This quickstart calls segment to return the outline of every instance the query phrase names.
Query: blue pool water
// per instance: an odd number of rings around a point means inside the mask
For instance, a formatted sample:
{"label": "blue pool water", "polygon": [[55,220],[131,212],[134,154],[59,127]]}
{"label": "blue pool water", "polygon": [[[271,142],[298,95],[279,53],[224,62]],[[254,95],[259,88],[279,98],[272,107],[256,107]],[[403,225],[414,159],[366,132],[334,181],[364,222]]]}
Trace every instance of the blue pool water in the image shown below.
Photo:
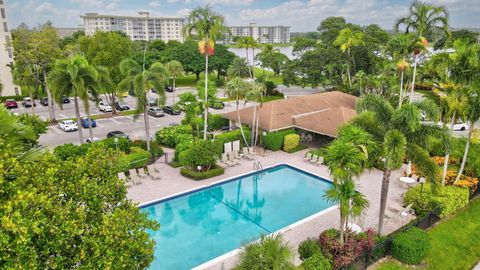
{"label": "blue pool water", "polygon": [[155,258],[149,269],[190,269],[242,246],[246,243],[259,238],[263,234],[269,234],[332,206],[331,204],[323,199],[323,194],[331,187],[331,183],[323,179],[286,165],[280,165],[275,167],[237,178],[227,182],[177,197],[142,207],[141,211],[148,213],[149,218],[156,220],[161,224],[160,230],[148,232],[156,242]]}

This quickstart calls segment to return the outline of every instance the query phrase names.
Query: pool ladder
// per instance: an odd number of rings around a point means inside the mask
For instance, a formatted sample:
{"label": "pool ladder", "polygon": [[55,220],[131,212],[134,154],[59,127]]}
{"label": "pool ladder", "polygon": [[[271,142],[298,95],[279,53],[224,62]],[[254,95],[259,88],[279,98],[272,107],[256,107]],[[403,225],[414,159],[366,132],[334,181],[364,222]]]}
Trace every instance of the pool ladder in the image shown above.
{"label": "pool ladder", "polygon": [[261,162],[259,161],[255,162],[254,161],[253,168],[255,171],[262,170],[263,168],[263,166]]}

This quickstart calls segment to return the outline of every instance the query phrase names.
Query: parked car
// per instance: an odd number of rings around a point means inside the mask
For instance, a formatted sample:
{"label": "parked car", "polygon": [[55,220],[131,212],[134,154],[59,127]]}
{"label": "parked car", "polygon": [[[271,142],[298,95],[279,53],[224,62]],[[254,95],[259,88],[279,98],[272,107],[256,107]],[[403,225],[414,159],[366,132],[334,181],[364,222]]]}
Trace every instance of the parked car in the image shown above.
{"label": "parked car", "polygon": [[124,102],[122,102],[116,101],[115,104],[114,103],[116,109],[120,111],[127,110],[131,109],[130,108],[128,104]]}
{"label": "parked car", "polygon": [[84,139],[85,143],[91,143],[100,141],[100,138],[96,137],[91,137],[93,138],[86,138],[85,141]]}
{"label": "parked car", "polygon": [[68,103],[70,103],[70,99],[66,96],[62,96],[61,98],[61,102],[65,104]]}
{"label": "parked car", "polygon": [[121,131],[112,131],[107,134],[107,138],[124,138],[129,139],[129,135],[128,135],[125,133]]}
{"label": "parked car", "polygon": [[62,130],[66,132],[74,131],[78,130],[78,127],[76,123],[72,120],[64,120],[59,122],[58,127]]}
{"label": "parked car", "polygon": [[174,90],[172,86],[165,85],[165,91],[168,92],[173,92]]}
{"label": "parked car", "polygon": [[5,105],[5,106],[7,109],[18,108],[18,103],[13,99],[7,99],[7,101],[6,99],[4,103]]}
{"label": "parked car", "polygon": [[468,129],[468,125],[466,123],[460,122],[458,122],[453,125],[453,129],[451,130],[456,131],[464,131]]}
{"label": "parked car", "polygon": [[100,101],[98,107],[99,111],[106,112],[112,112],[112,108],[107,102],[103,101]]}
{"label": "parked car", "polygon": [[87,117],[81,119],[81,126],[84,128],[89,128],[89,123],[90,123],[92,128],[96,127],[96,121],[92,119],[89,120]]}
{"label": "parked car", "polygon": [[153,88],[149,90],[153,93],[157,93],[157,92],[156,88]]}
{"label": "parked car", "polygon": [[156,98],[148,98],[147,103],[148,101],[148,105],[149,107],[153,107],[157,106],[158,103]]}
{"label": "parked car", "polygon": [[225,107],[225,103],[220,101],[214,101],[210,103],[210,108],[219,110],[224,108]]}
{"label": "parked car", "polygon": [[25,97],[24,99],[23,97],[22,104],[25,108],[29,108],[33,106],[36,106],[35,101],[33,100],[29,97]]}
{"label": "parked car", "polygon": [[163,117],[164,115],[164,113],[162,109],[158,107],[150,107],[147,112],[150,115],[154,117]]}
{"label": "parked car", "polygon": [[[44,97],[40,99],[40,104],[44,106],[48,106],[48,97]],[[53,101],[51,101],[52,106],[53,105]]]}
{"label": "parked car", "polygon": [[236,126],[223,126],[221,129],[221,131],[226,132],[236,130],[240,128]]}
{"label": "parked car", "polygon": [[164,106],[163,109],[164,112],[170,115],[178,115],[182,112],[179,111],[181,110],[175,109],[171,106]]}

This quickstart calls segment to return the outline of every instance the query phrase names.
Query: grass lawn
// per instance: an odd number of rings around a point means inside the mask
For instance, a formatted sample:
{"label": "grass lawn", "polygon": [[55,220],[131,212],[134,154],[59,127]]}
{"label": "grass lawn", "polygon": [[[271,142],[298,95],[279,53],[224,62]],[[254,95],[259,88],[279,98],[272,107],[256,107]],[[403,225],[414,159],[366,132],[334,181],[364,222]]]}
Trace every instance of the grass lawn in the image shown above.
{"label": "grass lawn", "polygon": [[[426,259],[427,265],[427,269],[432,269],[439,270],[443,269],[448,270],[452,269],[461,270],[470,270],[480,259],[480,199],[475,199],[469,206],[452,217],[443,221],[438,225],[430,230],[429,234],[431,238],[432,248]],[[410,269],[412,268],[402,267],[398,263],[391,261],[387,261],[375,269],[380,270],[389,270]]]}
{"label": "grass lawn", "polygon": [[273,81],[276,84],[282,84],[283,82],[283,78],[280,76],[273,74],[275,73],[271,71],[263,70],[263,69],[258,67],[254,67],[254,75],[256,78],[260,77],[264,75],[266,76],[268,73],[268,79],[269,81]]}
{"label": "grass lawn", "polygon": [[[181,77],[177,78],[176,81],[176,86],[180,87],[184,87],[186,86],[190,87],[195,86],[197,85],[196,76],[195,74],[188,74],[188,75]],[[213,72],[211,74],[209,71],[209,80],[211,81],[215,81],[217,78],[217,74]],[[205,76],[202,72],[200,75],[200,80],[202,80],[206,77]]]}

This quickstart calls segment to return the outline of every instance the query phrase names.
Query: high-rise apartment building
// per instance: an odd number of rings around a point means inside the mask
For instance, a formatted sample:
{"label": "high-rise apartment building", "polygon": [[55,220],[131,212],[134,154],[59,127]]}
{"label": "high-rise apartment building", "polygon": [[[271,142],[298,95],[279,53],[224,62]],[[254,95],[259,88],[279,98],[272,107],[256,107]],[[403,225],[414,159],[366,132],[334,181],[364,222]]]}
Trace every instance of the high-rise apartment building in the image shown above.
{"label": "high-rise apartment building", "polygon": [[273,43],[271,44],[280,43],[290,43],[290,26],[259,26],[255,23],[251,23],[247,26],[231,26],[229,27],[231,34],[225,38],[225,43],[233,43],[233,37],[241,37],[250,36],[254,38],[258,43]]}
{"label": "high-rise apartment building", "polygon": [[105,15],[101,15],[97,13],[87,13],[81,16],[84,21],[85,34],[89,36],[94,34],[98,31],[119,31],[123,32],[133,40],[144,40],[148,41],[153,40],[162,40],[166,42],[170,41],[170,40],[183,41],[182,30],[184,23],[184,19],[175,17],[153,17],[147,12],[139,12],[139,16],[127,16]]}
{"label": "high-rise apartment building", "polygon": [[5,96],[20,95],[20,88],[14,84],[10,66],[14,60],[13,55],[13,50],[11,46],[11,35],[8,24],[7,19],[6,9],[5,5],[4,0],[0,0],[0,64],[0,82],[3,88],[0,94],[1,96]]}

